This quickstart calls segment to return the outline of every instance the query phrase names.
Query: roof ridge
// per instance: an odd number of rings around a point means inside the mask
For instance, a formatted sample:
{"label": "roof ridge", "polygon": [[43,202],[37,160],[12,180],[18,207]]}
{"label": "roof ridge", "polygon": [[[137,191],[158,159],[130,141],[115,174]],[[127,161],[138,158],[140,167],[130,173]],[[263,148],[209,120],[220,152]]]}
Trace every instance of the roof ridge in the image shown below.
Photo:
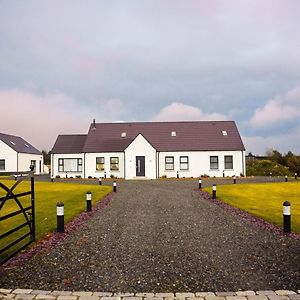
{"label": "roof ridge", "polygon": [[[228,122],[235,123],[235,121],[233,120],[196,120],[192,121],[135,121],[117,122],[97,122],[94,124],[103,124],[101,125],[107,124],[112,125],[116,124],[117,125],[132,124],[136,124],[159,123],[205,123],[215,123]],[[91,124],[93,124],[92,122]]]}

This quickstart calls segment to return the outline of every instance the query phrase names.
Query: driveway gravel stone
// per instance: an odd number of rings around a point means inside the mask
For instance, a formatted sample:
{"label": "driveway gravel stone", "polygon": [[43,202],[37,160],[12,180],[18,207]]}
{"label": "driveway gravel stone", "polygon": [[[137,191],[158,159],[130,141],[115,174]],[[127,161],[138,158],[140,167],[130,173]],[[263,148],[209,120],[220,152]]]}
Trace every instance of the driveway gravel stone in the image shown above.
{"label": "driveway gravel stone", "polygon": [[[209,291],[216,292],[213,296],[223,298],[236,296],[235,291],[300,290],[300,241],[265,230],[202,198],[197,190],[198,180],[154,180],[152,181],[118,181],[118,191],[107,206],[97,212],[66,239],[53,248],[45,249],[22,264],[6,266],[1,272],[0,287],[8,289],[19,287],[24,289],[70,291],[113,292],[115,297],[129,297],[133,299],[144,298],[139,293],[157,293],[155,297],[166,297],[159,293],[171,293],[175,291],[182,294],[176,294],[180,299],[194,295]],[[272,293],[245,293],[237,296],[249,298],[269,297]],[[72,294],[71,297],[80,297]]]}

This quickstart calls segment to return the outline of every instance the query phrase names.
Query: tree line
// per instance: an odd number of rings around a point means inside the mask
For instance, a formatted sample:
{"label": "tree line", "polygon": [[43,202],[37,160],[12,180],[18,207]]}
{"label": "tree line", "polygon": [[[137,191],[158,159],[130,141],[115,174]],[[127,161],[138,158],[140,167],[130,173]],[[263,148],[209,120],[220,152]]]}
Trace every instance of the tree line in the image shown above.
{"label": "tree line", "polygon": [[286,176],[284,175],[293,176],[297,173],[300,177],[300,157],[289,151],[286,153],[282,153],[277,150],[269,150],[264,157],[256,157],[249,153],[247,163],[247,175],[250,176]]}

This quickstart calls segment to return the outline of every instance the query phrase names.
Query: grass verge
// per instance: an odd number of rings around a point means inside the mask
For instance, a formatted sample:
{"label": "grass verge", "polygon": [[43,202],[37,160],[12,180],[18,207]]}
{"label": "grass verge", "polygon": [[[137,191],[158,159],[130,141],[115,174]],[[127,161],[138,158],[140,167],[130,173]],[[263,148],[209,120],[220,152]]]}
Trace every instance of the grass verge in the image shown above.
{"label": "grass verge", "polygon": [[[292,231],[295,232],[300,233],[300,182],[291,182],[285,183],[268,183],[225,185],[221,185],[217,186],[217,198],[228,204],[241,209],[270,223],[282,228],[283,224],[283,202],[287,200],[291,203],[291,213]],[[211,194],[211,186],[203,189]]]}
{"label": "grass verge", "polygon": [[[57,202],[64,202],[65,224],[72,220],[76,216],[80,213],[86,210],[86,191],[92,191],[92,201],[93,205],[99,202],[104,197],[113,189],[109,186],[89,185],[83,184],[40,182],[35,182],[35,197],[36,235],[37,241],[42,239],[47,234],[56,230],[56,224],[57,220],[56,213],[56,206]],[[19,215],[0,222],[0,235],[17,226],[25,221],[24,217]],[[7,200],[0,212],[0,216],[2,216],[19,209],[15,201],[13,200]],[[0,248],[15,240],[25,232],[28,232],[27,228],[23,229],[5,238],[0,241]],[[14,192],[17,193],[30,190],[30,182],[23,180]],[[25,207],[30,205],[30,196],[26,196],[19,199],[22,199],[22,203]],[[9,187],[10,187],[16,182],[12,180],[1,180],[2,183]],[[4,197],[6,193],[0,188],[0,197]]]}

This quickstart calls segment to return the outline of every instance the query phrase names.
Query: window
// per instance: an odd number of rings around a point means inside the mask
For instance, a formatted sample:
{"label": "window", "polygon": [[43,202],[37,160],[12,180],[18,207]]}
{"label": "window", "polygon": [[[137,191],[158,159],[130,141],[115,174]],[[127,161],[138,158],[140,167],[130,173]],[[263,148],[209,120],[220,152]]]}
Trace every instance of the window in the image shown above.
{"label": "window", "polygon": [[222,132],[223,136],[227,136],[228,134],[226,130],[223,130]]}
{"label": "window", "polygon": [[119,158],[117,157],[111,157],[110,160],[110,170],[113,171],[118,171],[119,169]]}
{"label": "window", "polygon": [[104,157],[96,157],[96,171],[104,171],[105,167],[105,161]]}
{"label": "window", "polygon": [[174,170],[174,157],[172,156],[169,156],[165,157],[165,170]]}
{"label": "window", "polygon": [[218,156],[210,156],[210,169],[213,170],[217,170],[219,168],[218,163]]}
{"label": "window", "polygon": [[5,159],[0,159],[0,170],[5,170]]}
{"label": "window", "polygon": [[233,156],[224,156],[225,169],[233,169]]}
{"label": "window", "polygon": [[61,172],[81,172],[82,170],[82,159],[80,158],[60,158],[58,161],[58,171]]}
{"label": "window", "polygon": [[189,169],[189,165],[188,156],[180,156],[180,170],[187,170]]}

